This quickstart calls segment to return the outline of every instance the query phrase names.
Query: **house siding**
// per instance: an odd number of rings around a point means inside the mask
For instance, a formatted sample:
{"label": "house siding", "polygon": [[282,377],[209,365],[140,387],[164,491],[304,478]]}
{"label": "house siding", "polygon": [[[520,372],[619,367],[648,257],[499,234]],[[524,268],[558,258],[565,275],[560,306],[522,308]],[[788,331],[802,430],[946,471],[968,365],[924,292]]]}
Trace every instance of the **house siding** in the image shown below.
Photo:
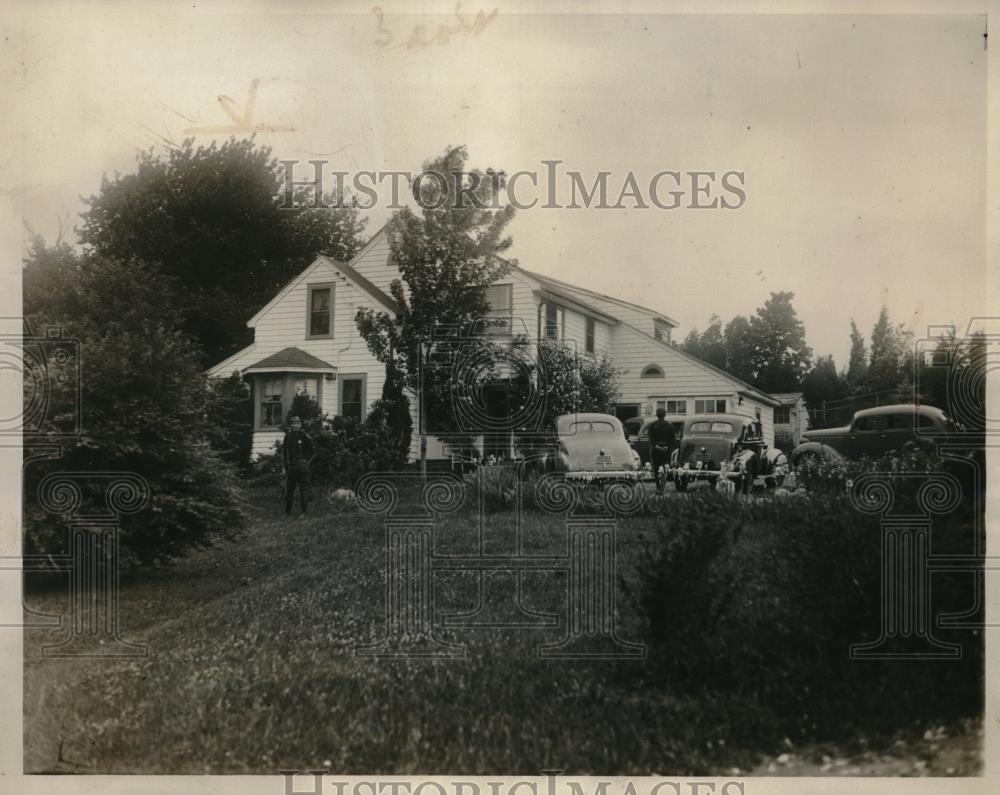
{"label": "house siding", "polygon": [[[656,400],[678,399],[687,401],[686,415],[667,415],[669,420],[680,421],[695,413],[695,400],[707,399],[726,400],[728,412],[754,417],[756,407],[761,409],[762,430],[767,444],[773,444],[773,411],[770,405],[745,394],[740,406],[741,389],[738,383],[685,356],[667,344],[650,338],[624,322],[614,328],[611,354],[615,365],[626,370],[620,379],[620,404],[639,404],[642,417],[654,417]],[[642,369],[651,364],[658,365],[665,373],[665,378],[641,378]]]}
{"label": "house siding", "polygon": [[399,271],[390,262],[390,247],[387,235],[381,229],[358,254],[350,263],[351,267],[375,286],[390,295],[389,286],[392,281],[399,278]]}
{"label": "house siding", "polygon": [[782,405],[790,410],[790,423],[775,423],[775,431],[777,443],[790,450],[800,443],[802,433],[809,428],[809,413],[804,400],[801,395],[793,393],[782,393],[773,395]]}
{"label": "house siding", "polygon": [[[366,380],[365,411],[380,397],[384,381],[384,367],[369,351],[355,324],[354,317],[360,306],[384,310],[369,293],[354,286],[330,261],[320,257],[251,322],[255,332],[255,343],[208,371],[210,377],[225,377],[287,347],[298,347],[337,368],[337,377],[364,373]],[[666,342],[654,339],[655,311],[626,306],[566,286],[565,293],[619,321],[613,324],[595,318],[595,355],[607,353],[615,365],[624,371],[620,378],[620,404],[638,404],[641,416],[653,416],[656,400],[679,399],[688,401],[687,414],[669,416],[676,421],[694,413],[696,399],[726,399],[728,411],[754,417],[759,407],[765,439],[774,444],[773,409],[766,401],[744,393],[746,388],[742,383],[682,354]],[[512,285],[512,331],[534,340],[540,335],[539,308],[543,298],[540,282],[516,268],[494,283]],[[349,265],[381,291],[388,292],[390,283],[400,275],[390,260],[388,237],[380,230]],[[309,285],[333,283],[332,337],[325,339],[307,339],[306,319]],[[583,355],[586,351],[587,315],[552,298],[565,311],[564,339]],[[339,414],[339,380],[321,380],[321,409],[330,416]],[[270,454],[282,434],[280,430],[256,430],[252,449],[255,456]],[[410,398],[413,426],[410,460],[420,459],[419,407],[414,394]],[[431,436],[427,440],[427,459],[445,458],[448,448]],[[640,378],[644,367],[655,363],[665,372],[665,378]]]}
{"label": "house siding", "polygon": [[[374,401],[380,398],[384,381],[384,367],[368,350],[365,342],[357,330],[354,318],[359,306],[379,308],[363,291],[358,289],[324,259],[318,259],[293,285],[281,299],[258,318],[254,327],[255,342],[235,357],[209,370],[208,377],[226,377],[236,370],[241,371],[268,356],[288,347],[296,347],[321,359],[337,368],[338,374],[367,373],[366,412]],[[323,339],[307,339],[306,328],[308,289],[310,284],[334,282],[332,337]],[[320,409],[331,416],[339,414],[337,380],[324,380],[320,384]],[[271,454],[275,441],[283,436],[279,430],[255,430],[252,451],[254,457]]]}

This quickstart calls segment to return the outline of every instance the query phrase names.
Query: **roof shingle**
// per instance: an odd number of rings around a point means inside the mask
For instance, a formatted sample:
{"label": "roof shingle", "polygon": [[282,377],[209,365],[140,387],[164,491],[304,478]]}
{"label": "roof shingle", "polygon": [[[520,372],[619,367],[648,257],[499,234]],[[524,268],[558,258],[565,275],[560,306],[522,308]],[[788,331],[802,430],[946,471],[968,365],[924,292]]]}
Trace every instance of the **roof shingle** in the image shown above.
{"label": "roof shingle", "polygon": [[246,371],[265,369],[279,369],[291,371],[299,369],[336,371],[336,367],[307,352],[295,347],[288,347],[263,359],[248,367]]}

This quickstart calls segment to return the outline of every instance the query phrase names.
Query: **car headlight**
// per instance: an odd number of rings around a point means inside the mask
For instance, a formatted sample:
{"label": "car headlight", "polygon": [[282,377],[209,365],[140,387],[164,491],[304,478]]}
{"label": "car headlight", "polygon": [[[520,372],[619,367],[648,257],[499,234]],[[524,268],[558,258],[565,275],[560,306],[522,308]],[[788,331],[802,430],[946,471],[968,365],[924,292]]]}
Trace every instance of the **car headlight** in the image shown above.
{"label": "car headlight", "polygon": [[641,458],[638,452],[632,449],[631,454],[631,463],[633,469],[641,469]]}

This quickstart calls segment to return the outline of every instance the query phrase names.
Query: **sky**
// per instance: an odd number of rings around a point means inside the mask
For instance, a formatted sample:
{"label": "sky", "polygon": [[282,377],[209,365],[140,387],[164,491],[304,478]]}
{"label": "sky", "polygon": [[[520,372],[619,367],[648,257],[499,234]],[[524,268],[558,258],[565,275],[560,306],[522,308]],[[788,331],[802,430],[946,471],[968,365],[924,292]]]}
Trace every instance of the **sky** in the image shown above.
{"label": "sky", "polygon": [[[15,176],[8,188],[28,224],[51,239],[62,222],[71,229],[103,175],[132,170],[138,151],[183,140],[186,129],[233,124],[217,97],[231,96],[230,109],[242,110],[252,80],[260,80],[251,122],[271,128],[256,135],[285,160],[325,159],[331,170],[413,171],[451,144],[466,144],[472,167],[543,172],[542,160],[559,160],[589,181],[608,170],[613,198],[629,171],[643,187],[659,171],[742,171],[746,201],[739,209],[524,209],[512,221],[513,254],[526,268],[654,308],[679,322],[679,337],[715,316],[751,315],[773,291],[790,290],[812,349],[846,365],[850,319],[868,333],[882,305],[922,337],[927,324],[965,323],[985,310],[986,66],[982,16],[826,16],[618,14],[531,15],[464,0],[457,15],[403,15],[403,3],[384,2],[376,12],[340,13],[228,13],[216,9],[152,15],[146,6],[108,5],[101,13],[34,12],[10,27],[3,80],[22,100],[8,110],[4,165]],[[369,212],[368,232],[375,232],[390,213],[383,205]],[[227,137],[199,132],[198,143]]]}

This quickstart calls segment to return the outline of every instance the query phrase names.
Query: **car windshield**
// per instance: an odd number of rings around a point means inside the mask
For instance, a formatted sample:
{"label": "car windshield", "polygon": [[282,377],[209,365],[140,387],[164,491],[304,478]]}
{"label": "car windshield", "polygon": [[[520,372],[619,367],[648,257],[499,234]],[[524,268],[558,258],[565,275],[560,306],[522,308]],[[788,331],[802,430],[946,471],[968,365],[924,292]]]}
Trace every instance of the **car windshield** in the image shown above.
{"label": "car windshield", "polygon": [[706,421],[702,422],[695,422],[690,425],[688,429],[688,433],[702,433],[706,432],[725,433],[732,433],[734,429],[732,424],[728,422],[715,421],[711,422]]}
{"label": "car windshield", "polygon": [[614,427],[611,423],[602,421],[582,421],[569,424],[569,433],[600,432],[614,432]]}

